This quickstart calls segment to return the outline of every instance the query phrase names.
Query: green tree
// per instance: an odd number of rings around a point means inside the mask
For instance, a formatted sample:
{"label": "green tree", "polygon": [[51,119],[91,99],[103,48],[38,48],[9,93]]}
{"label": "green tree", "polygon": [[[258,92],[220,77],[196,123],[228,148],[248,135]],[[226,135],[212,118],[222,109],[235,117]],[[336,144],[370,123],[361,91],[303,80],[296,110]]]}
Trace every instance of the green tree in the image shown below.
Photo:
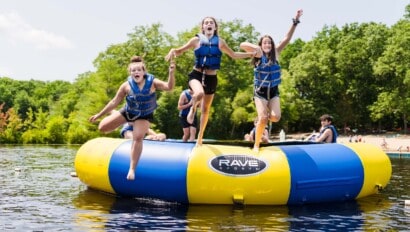
{"label": "green tree", "polygon": [[303,46],[305,45],[305,42],[302,40],[298,38],[293,43],[289,43],[281,53],[280,56],[280,62],[279,62],[282,69],[284,69],[288,70],[289,68],[290,61],[295,57],[302,53]]}
{"label": "green tree", "polygon": [[[339,101],[337,106],[336,111],[342,121],[353,123],[356,128],[364,129],[371,127],[369,117],[369,112],[367,106],[376,101],[379,90],[376,85],[377,83],[372,67],[375,62],[381,55],[384,49],[387,38],[385,38],[389,35],[387,26],[380,24],[371,23],[369,24],[353,24],[342,27],[343,35],[337,49],[336,58],[337,75],[339,75],[342,84],[337,93],[344,101]],[[345,104],[349,101],[349,105]],[[351,109],[348,111],[345,109]]]}
{"label": "green tree", "polygon": [[28,117],[26,121],[25,119],[24,125],[28,125],[26,130],[22,133],[22,142],[25,144],[46,144],[48,143],[49,135],[46,129],[46,125],[48,121],[48,112],[42,112],[44,111],[40,108],[38,112],[33,113],[33,112],[30,107],[28,111]]}
{"label": "green tree", "polygon": [[[410,99],[409,91],[410,87],[410,20],[401,20],[392,27],[392,35],[388,40],[386,48],[381,57],[377,61],[374,66],[374,71],[385,84],[380,95],[375,103],[369,107],[372,112],[372,120],[378,120],[392,114],[402,119],[402,127],[406,133],[407,131],[407,124],[409,119]],[[387,101],[388,107],[385,106]]]}
{"label": "green tree", "polygon": [[46,125],[47,138],[48,143],[55,144],[63,144],[67,142],[65,140],[66,136],[67,126],[66,119],[62,116],[55,116],[50,118]]}
{"label": "green tree", "polygon": [[13,104],[13,108],[15,108],[20,118],[22,118],[24,121],[28,116],[27,114],[32,105],[30,99],[29,94],[24,90],[22,90],[15,95],[14,103]]}
{"label": "green tree", "polygon": [[317,121],[317,117],[325,112],[329,113],[334,112],[336,92],[341,83],[335,74],[335,64],[334,51],[329,47],[318,47],[330,42],[329,41],[325,42],[325,38],[320,37],[315,40],[309,42],[303,47],[303,52],[293,59],[289,67],[290,78],[294,79],[294,85],[299,95],[299,105],[302,109],[300,119],[297,129],[303,131],[310,130],[313,122]]}
{"label": "green tree", "polygon": [[0,103],[4,103],[2,110],[5,112],[10,108],[13,106],[13,100],[15,96],[12,89],[11,88],[13,82],[15,82],[12,79],[8,78],[0,78]]}
{"label": "green tree", "polygon": [[4,113],[2,112],[3,106],[4,108],[5,103],[1,103],[3,104],[0,104],[0,131],[1,133],[7,124],[6,122],[8,117],[7,111],[6,113]]}
{"label": "green tree", "polygon": [[182,90],[183,89],[179,86],[170,92],[164,92],[158,100],[158,107],[154,114],[154,129],[158,130],[166,134],[168,138],[182,138],[182,128],[180,125],[179,118],[178,116],[179,112],[177,108],[178,104],[179,96]]}
{"label": "green tree", "polygon": [[22,131],[21,131],[23,124],[22,126],[21,120],[18,116],[14,108],[9,108],[7,111],[6,115],[7,115],[6,125],[2,132],[0,132],[0,141],[2,141],[2,143],[21,143],[21,137]]}
{"label": "green tree", "polygon": [[365,129],[372,126],[368,123],[370,121],[367,106],[375,101],[379,92],[377,79],[373,73],[372,69],[373,65],[383,52],[388,35],[389,37],[388,29],[385,25],[372,23],[367,24],[363,24],[351,23],[353,24],[343,26],[340,30],[335,27],[325,27],[318,35],[318,36],[304,46],[301,54],[294,58],[290,65],[289,71],[291,75],[295,80],[295,87],[298,89],[303,107],[310,107],[310,109],[304,109],[301,120],[306,122],[301,122],[299,130],[306,130],[313,122],[317,120],[318,115],[329,113],[335,115],[337,127],[343,127],[346,125],[353,124],[352,126]]}

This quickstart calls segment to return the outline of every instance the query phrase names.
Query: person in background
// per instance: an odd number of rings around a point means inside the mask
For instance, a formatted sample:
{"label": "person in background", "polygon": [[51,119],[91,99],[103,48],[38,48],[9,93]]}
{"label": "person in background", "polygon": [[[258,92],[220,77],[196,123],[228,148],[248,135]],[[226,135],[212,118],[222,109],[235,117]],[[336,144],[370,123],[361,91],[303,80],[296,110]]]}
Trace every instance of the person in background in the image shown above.
{"label": "person in background", "polygon": [[388,144],[385,137],[383,137],[382,141],[381,146],[383,150],[388,150]]}
{"label": "person in background", "polygon": [[[166,134],[164,133],[158,133],[153,130],[154,129],[149,128],[147,133],[145,137],[145,139],[151,140],[164,141],[166,140]],[[128,139],[133,139],[133,128],[132,124],[126,123],[125,123],[122,128],[120,132],[120,136],[123,138]]]}
{"label": "person in background", "polygon": [[[254,126],[250,133],[245,134],[244,139],[245,141],[249,141],[254,142],[255,140],[255,133],[258,120],[258,118],[257,117],[254,121]],[[267,128],[265,128],[265,129],[262,136],[261,141],[263,143],[268,143],[269,141],[269,132]]]}
{"label": "person in background", "polygon": [[[154,112],[157,106],[156,90],[160,90],[169,91],[173,90],[175,83],[175,64],[171,61],[169,68],[168,82],[156,78],[147,72],[145,65],[141,57],[137,56],[133,56],[128,67],[129,76],[125,82],[121,85],[113,99],[109,101],[103,109],[98,113],[90,117],[89,121],[94,123],[99,118],[106,114],[111,113],[100,122],[98,127],[101,132],[108,133],[112,131],[127,122],[132,124],[133,128],[133,139],[131,149],[130,165],[127,176],[127,180],[135,180],[135,170],[141,154],[143,146],[143,139],[149,128],[154,116]],[[125,99],[126,105],[119,111],[112,111]]]}
{"label": "person in background", "polygon": [[298,10],[291,26],[288,32],[280,43],[276,46],[271,36],[265,35],[261,37],[258,44],[254,44],[247,42],[240,43],[240,48],[248,52],[255,52],[257,55],[253,58],[252,63],[254,67],[254,100],[258,116],[258,121],[256,129],[254,147],[253,146],[254,151],[259,151],[260,144],[265,128],[269,121],[273,122],[277,122],[281,119],[281,114],[279,94],[279,90],[278,86],[281,81],[281,69],[279,65],[279,57],[281,52],[290,41],[298,24],[300,23],[300,18],[303,14],[303,10]]}
{"label": "person in background", "polygon": [[192,90],[188,89],[186,89],[181,92],[178,103],[179,117],[180,121],[183,131],[183,135],[182,139],[184,142],[191,141],[195,141],[196,134],[197,130],[197,117],[195,113],[194,120],[191,124],[187,121],[187,117],[189,112],[192,107],[193,102],[192,99]]}
{"label": "person in background", "polygon": [[188,114],[187,119],[188,123],[193,124],[198,104],[197,103],[201,102],[201,108],[200,127],[197,141],[197,145],[202,145],[202,143],[204,132],[208,122],[210,108],[216,91],[217,83],[217,72],[220,68],[222,54],[224,53],[233,59],[250,58],[254,56],[256,52],[234,52],[222,38],[218,34],[218,25],[214,17],[206,17],[202,20],[201,27],[201,32],[193,37],[184,45],[178,48],[172,48],[165,57],[166,61],[181,55],[188,50],[194,50],[195,62],[192,72],[188,76],[188,82],[189,88],[193,90],[192,99],[192,106]]}
{"label": "person in background", "polygon": [[338,134],[335,127],[332,125],[333,119],[333,117],[327,114],[325,114],[320,117],[321,125],[321,127],[319,131],[319,133],[312,133],[306,140],[317,142],[332,143],[336,143],[337,141]]}

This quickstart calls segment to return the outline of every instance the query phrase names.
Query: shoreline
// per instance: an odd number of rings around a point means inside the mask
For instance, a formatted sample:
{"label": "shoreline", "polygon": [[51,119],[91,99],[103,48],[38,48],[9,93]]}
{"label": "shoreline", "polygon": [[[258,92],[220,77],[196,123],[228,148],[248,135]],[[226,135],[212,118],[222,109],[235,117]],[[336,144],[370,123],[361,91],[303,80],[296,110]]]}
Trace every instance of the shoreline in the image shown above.
{"label": "shoreline", "polygon": [[[366,136],[362,136],[362,137],[361,141],[357,141],[358,142],[369,143],[374,145],[380,147],[383,151],[388,152],[400,153],[405,152],[410,152],[410,137],[401,135],[395,136],[387,136],[383,135],[381,136],[370,135]],[[341,135],[338,139],[338,143],[346,143],[355,142],[355,141],[351,141],[350,137],[342,136]]]}
{"label": "shoreline", "polygon": [[[337,137],[337,142],[342,144],[346,143],[367,143],[372,144],[381,148],[384,152],[405,153],[410,153],[410,135],[394,134],[382,134],[380,135],[363,135],[349,136],[341,135]],[[289,139],[302,140],[307,137],[311,133],[302,133],[298,134],[292,134],[286,135],[286,138]]]}

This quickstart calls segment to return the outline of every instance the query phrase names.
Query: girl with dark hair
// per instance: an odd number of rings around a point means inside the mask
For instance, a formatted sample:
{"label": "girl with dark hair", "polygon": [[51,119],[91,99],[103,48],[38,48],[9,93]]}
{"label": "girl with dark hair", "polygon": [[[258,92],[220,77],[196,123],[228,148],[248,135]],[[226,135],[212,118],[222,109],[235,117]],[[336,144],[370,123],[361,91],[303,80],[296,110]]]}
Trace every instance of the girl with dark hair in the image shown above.
{"label": "girl with dark hair", "polygon": [[[254,150],[259,151],[261,139],[268,121],[275,122],[279,122],[281,115],[278,84],[279,85],[281,81],[281,75],[279,63],[279,56],[282,51],[290,41],[297,26],[300,21],[299,20],[303,12],[302,10],[298,10],[290,29],[283,40],[276,46],[271,36],[267,35],[260,38],[258,45],[247,42],[241,43],[240,48],[248,52],[254,52],[257,54],[252,61],[254,68],[254,100],[258,116],[258,121],[255,136]],[[263,53],[260,56],[259,53]]]}

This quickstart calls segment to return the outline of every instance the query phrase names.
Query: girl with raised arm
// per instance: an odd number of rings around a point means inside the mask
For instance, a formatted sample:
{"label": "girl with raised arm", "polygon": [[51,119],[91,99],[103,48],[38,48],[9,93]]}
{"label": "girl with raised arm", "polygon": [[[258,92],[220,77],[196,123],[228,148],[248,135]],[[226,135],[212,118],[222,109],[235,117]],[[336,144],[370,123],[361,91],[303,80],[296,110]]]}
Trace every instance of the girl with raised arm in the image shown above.
{"label": "girl with raised arm", "polygon": [[[254,100],[258,116],[258,122],[256,128],[254,147],[254,151],[259,151],[260,144],[262,136],[268,121],[277,122],[280,120],[281,114],[279,94],[278,86],[281,81],[281,76],[279,62],[279,56],[282,51],[290,41],[296,28],[300,21],[299,20],[303,12],[302,10],[298,10],[291,26],[291,27],[283,40],[276,46],[271,36],[267,35],[261,37],[257,45],[247,42],[241,43],[240,48],[248,52],[254,52],[258,53],[253,59],[252,63],[254,67]],[[260,56],[258,51],[262,51],[262,55]]]}

